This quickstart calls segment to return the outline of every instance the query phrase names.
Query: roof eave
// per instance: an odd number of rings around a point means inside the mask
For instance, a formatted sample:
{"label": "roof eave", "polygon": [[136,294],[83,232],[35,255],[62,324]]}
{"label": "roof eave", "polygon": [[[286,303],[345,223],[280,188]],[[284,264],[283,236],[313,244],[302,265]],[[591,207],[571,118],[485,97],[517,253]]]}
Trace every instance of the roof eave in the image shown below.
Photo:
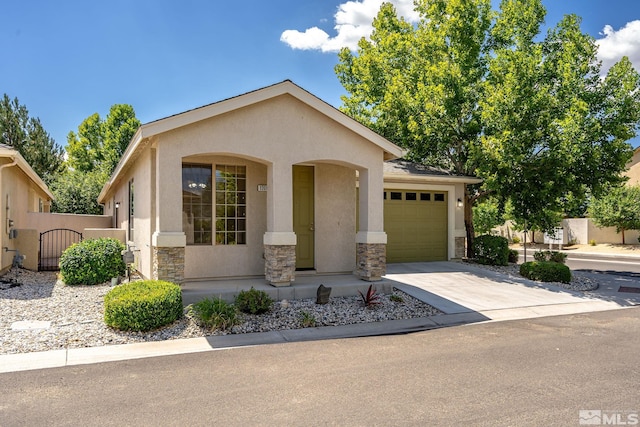
{"label": "roof eave", "polygon": [[426,174],[420,175],[412,175],[398,174],[384,173],[384,182],[396,182],[400,183],[404,182],[409,183],[416,183],[428,181],[429,182],[450,182],[468,184],[478,184],[484,182],[481,178],[466,176],[430,175]]}

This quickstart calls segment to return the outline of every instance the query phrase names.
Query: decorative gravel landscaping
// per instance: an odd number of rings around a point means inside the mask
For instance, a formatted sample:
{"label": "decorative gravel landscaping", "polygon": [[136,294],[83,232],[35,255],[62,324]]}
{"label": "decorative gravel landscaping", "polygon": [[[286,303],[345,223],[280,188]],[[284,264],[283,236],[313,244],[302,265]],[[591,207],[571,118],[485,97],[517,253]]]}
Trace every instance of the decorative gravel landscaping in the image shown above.
{"label": "decorative gravel landscaping", "polygon": [[106,326],[103,319],[103,297],[112,287],[108,284],[89,286],[66,286],[58,280],[55,273],[37,273],[20,269],[14,269],[0,278],[0,354],[21,353],[40,351],[187,338],[234,333],[246,333],[301,328],[307,326],[327,326],[426,317],[443,313],[435,308],[397,290],[392,294],[397,296],[380,295],[380,304],[365,309],[360,297],[332,297],[327,305],[317,305],[314,299],[282,301],[274,303],[270,312],[262,315],[241,314],[243,322],[226,332],[216,331],[200,326],[190,313],[167,327],[148,332],[122,332]]}

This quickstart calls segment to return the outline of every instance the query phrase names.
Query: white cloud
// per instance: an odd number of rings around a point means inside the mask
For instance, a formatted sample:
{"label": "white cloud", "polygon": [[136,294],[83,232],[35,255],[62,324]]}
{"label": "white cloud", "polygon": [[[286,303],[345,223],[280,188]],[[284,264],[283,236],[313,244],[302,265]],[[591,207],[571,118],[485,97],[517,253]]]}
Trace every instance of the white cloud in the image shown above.
{"label": "white cloud", "polygon": [[[384,0],[362,0],[360,1],[348,1],[339,5],[335,16],[334,14],[336,35],[332,37],[322,29],[315,27],[309,28],[303,32],[296,30],[287,30],[282,33],[280,40],[294,49],[313,50],[320,50],[324,52],[337,52],[343,47],[347,47],[352,50],[356,50],[358,41],[363,37],[368,38],[373,30],[372,23]],[[403,17],[409,22],[417,22],[419,15],[414,10],[413,0],[389,0],[394,5],[399,16]]]}
{"label": "white cloud", "polygon": [[603,37],[595,41],[599,46],[598,56],[602,63],[602,72],[606,73],[610,67],[620,60],[624,56],[628,56],[636,70],[640,71],[640,20],[635,20],[628,23],[622,28],[617,31],[612,28],[609,24],[605,26],[602,33]]}

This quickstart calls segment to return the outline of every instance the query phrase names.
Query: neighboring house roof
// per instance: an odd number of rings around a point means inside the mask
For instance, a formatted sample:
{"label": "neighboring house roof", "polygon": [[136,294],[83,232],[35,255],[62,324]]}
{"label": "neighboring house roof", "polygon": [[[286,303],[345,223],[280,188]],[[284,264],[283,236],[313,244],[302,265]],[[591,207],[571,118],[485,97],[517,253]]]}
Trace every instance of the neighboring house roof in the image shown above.
{"label": "neighboring house roof", "polygon": [[98,201],[103,202],[111,187],[116,183],[128,162],[134,158],[144,140],[163,133],[264,101],[286,94],[290,95],[378,146],[384,151],[384,159],[388,160],[400,157],[405,153],[401,148],[314,95],[298,86],[288,79],[279,83],[234,97],[151,122],[140,126],[132,139],[108,182],[104,186],[99,196]]}
{"label": "neighboring house roof", "polygon": [[44,182],[21,155],[18,151],[11,146],[4,144],[0,144],[0,158],[8,158],[28,176],[51,200],[54,200],[54,196],[50,191],[48,187]]}
{"label": "neighboring house roof", "polygon": [[436,167],[428,166],[408,161],[404,159],[395,159],[384,162],[384,173],[385,181],[400,180],[398,181],[421,180],[454,182],[469,183],[479,183],[483,181],[480,178],[456,174],[451,171]]}

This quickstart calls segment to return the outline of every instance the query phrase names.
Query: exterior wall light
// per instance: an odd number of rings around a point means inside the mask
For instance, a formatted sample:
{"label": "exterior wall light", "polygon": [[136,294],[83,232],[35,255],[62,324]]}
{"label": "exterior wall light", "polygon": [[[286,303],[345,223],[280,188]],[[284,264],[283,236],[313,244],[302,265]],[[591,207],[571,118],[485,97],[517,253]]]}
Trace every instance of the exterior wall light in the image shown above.
{"label": "exterior wall light", "polygon": [[457,201],[457,205],[458,207],[462,207],[463,206],[463,202],[461,198],[458,198]]}

